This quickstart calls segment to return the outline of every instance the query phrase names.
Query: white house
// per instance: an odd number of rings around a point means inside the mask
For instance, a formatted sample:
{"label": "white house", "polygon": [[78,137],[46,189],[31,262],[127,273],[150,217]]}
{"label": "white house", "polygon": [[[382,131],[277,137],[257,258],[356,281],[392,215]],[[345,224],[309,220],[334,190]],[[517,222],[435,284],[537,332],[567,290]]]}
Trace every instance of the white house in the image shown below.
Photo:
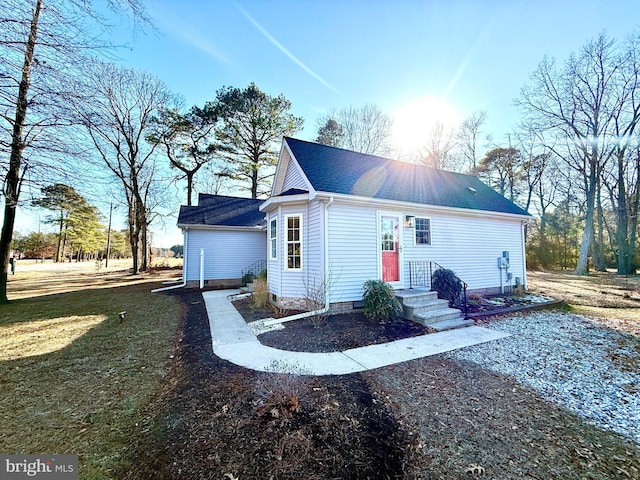
{"label": "white house", "polygon": [[181,206],[177,225],[182,229],[184,240],[183,282],[195,286],[199,284],[221,287],[240,285],[243,271],[251,270],[257,273],[266,266],[266,246],[264,214],[259,211],[259,205],[265,200],[260,200],[225,196],[200,194],[197,206]]}
{"label": "white house", "polygon": [[349,309],[362,298],[362,283],[370,279],[382,279],[398,290],[430,282],[428,271],[439,266],[453,270],[468,286],[469,291],[494,292],[517,281],[526,286],[524,226],[531,217],[528,213],[491,189],[474,176],[458,174],[285,137],[283,142],[270,198],[259,207],[267,221],[268,280],[272,301],[281,306],[296,306],[315,288],[326,284],[333,311]]}
{"label": "white house", "polygon": [[[526,284],[524,227],[531,217],[528,213],[491,189],[473,176],[443,171],[290,138],[284,138],[270,198],[261,202],[259,208],[264,222],[234,230],[233,242],[240,242],[243,234],[255,234],[255,245],[251,249],[233,248],[234,254],[242,258],[235,267],[250,264],[257,256],[259,225],[266,225],[266,230],[261,230],[263,250],[267,263],[269,289],[272,303],[287,308],[304,306],[307,298],[317,299],[317,289],[326,290],[333,311],[350,309],[362,299],[362,285],[368,279],[381,279],[398,289],[430,284],[430,270],[440,266],[454,271],[468,286],[468,291],[485,293],[500,291],[505,285]],[[210,249],[209,242],[221,250],[223,238],[214,238],[225,225],[210,225],[200,228],[183,221],[182,227],[185,232],[185,249],[189,250],[186,269],[188,279],[198,278],[189,264],[198,261],[198,248]]]}

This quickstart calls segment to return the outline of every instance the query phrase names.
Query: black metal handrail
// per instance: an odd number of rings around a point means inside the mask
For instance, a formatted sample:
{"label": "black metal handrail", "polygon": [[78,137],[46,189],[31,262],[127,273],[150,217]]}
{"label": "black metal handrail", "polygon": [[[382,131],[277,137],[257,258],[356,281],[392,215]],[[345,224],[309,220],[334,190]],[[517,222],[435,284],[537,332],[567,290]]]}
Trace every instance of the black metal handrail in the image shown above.
{"label": "black metal handrail", "polygon": [[263,270],[266,270],[267,266],[267,260],[259,260],[248,266],[244,268],[241,273],[243,278],[246,274],[251,274],[255,276],[259,275]]}
{"label": "black metal handrail", "polygon": [[[421,286],[428,287],[431,291],[432,289],[431,281],[432,282],[433,273],[439,269],[445,269],[436,262],[430,261],[409,261],[409,266],[410,288],[412,289],[416,286]],[[468,319],[467,283],[463,281],[455,275],[462,284],[463,292],[462,307],[465,319]]]}

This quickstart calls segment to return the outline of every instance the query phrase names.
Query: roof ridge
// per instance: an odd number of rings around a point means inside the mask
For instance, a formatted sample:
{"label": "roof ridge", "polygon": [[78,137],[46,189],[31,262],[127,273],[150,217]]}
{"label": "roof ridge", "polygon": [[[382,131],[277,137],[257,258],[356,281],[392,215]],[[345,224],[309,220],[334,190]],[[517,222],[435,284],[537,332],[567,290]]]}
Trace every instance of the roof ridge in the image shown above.
{"label": "roof ridge", "polygon": [[284,136],[284,140],[290,140],[329,149],[339,150],[350,154],[354,154],[375,159],[383,160],[383,161],[400,163],[438,172],[442,172],[446,174],[456,175],[466,177],[471,177],[477,179],[475,175],[431,167],[418,163],[406,161],[400,159],[396,159],[374,154],[370,154],[347,149],[347,148],[328,145],[317,142]]}
{"label": "roof ridge", "polygon": [[203,196],[221,198],[219,197],[233,199],[251,200],[256,201],[263,202],[267,199],[262,199],[247,197],[234,196],[228,195],[212,194],[200,192],[197,197]]}

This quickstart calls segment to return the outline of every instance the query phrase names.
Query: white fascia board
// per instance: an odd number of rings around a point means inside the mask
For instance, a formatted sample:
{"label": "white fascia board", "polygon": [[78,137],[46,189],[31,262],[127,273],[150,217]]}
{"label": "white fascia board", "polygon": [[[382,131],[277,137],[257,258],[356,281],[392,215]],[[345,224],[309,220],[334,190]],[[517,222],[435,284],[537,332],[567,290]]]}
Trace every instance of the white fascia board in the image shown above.
{"label": "white fascia board", "polygon": [[291,152],[286,142],[283,138],[279,156],[278,157],[278,161],[276,165],[276,171],[274,176],[274,180],[272,184],[271,196],[275,195],[275,189],[281,184],[280,177],[281,168],[285,168],[282,175],[286,175],[286,165],[282,167],[283,161],[283,154],[286,148],[289,155],[289,158],[293,158]]}
{"label": "white fascia board", "polygon": [[210,225],[179,224],[178,223],[177,227],[184,229],[197,230],[220,231],[266,231],[266,226],[232,226]]}
{"label": "white fascia board", "polygon": [[316,194],[316,198],[328,199],[333,197],[338,201],[354,205],[367,206],[374,206],[377,208],[399,208],[405,210],[423,210],[427,209],[434,212],[449,213],[477,217],[505,218],[510,220],[529,221],[534,218],[529,215],[514,214],[485,210],[470,209],[455,207],[440,206],[428,204],[423,204],[360,196],[318,191]]}
{"label": "white fascia board", "polygon": [[269,212],[273,210],[276,206],[284,204],[288,204],[305,203],[311,200],[315,197],[315,194],[307,193],[302,194],[284,196],[272,197],[268,199],[260,205],[259,210],[265,212]]}

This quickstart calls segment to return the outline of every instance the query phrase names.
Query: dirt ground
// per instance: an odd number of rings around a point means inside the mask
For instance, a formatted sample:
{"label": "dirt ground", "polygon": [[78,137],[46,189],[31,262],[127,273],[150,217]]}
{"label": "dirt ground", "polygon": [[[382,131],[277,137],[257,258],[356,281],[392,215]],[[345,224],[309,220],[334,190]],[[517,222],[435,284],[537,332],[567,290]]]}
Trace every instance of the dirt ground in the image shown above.
{"label": "dirt ground", "polygon": [[[358,374],[320,377],[260,373],[237,367],[216,357],[212,352],[206,314],[200,293],[193,290],[174,291],[188,309],[173,369],[162,392],[148,408],[147,420],[141,423],[128,455],[135,460],[133,468],[119,473],[122,478],[337,479],[456,479],[479,478],[504,479],[612,479],[640,477],[640,451],[637,445],[623,437],[592,426],[579,417],[544,401],[534,392],[518,384],[514,379],[485,370],[473,364],[436,356]],[[269,344],[281,348],[296,348],[294,339],[274,335]]]}

